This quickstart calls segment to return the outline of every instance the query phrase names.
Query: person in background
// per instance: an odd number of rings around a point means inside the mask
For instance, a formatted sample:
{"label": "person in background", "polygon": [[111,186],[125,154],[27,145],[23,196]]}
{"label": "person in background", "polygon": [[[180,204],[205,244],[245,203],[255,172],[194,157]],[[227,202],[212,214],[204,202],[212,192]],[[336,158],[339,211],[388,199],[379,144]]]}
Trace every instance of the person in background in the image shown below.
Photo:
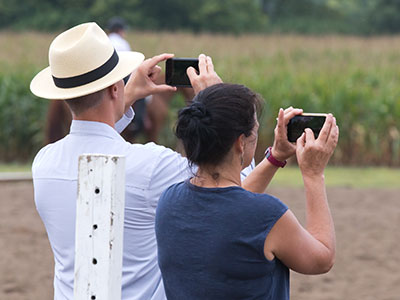
{"label": "person in background", "polygon": [[[121,134],[127,141],[133,142],[136,136],[141,133],[145,133],[147,135],[151,135],[152,127],[151,122],[148,117],[147,104],[152,100],[152,96],[150,94],[148,97],[138,100],[134,103],[133,108],[135,115],[133,120],[125,129]],[[126,39],[126,31],[128,27],[124,19],[120,17],[114,17],[109,20],[108,25],[108,36],[112,44],[117,51],[131,51],[131,47],[129,43]],[[129,79],[128,77],[123,80],[127,81]]]}
{"label": "person in background", "polygon": [[[339,131],[334,117],[329,114],[317,140],[310,129],[306,129],[295,145],[287,141],[287,125],[291,117],[300,111],[290,108],[279,112],[274,145],[267,149],[265,158],[242,183],[240,176],[241,170],[249,165],[256,149],[258,128],[257,113],[261,98],[245,86],[220,83],[207,88],[198,93],[192,105],[179,111],[175,134],[182,141],[189,162],[198,166],[198,170],[191,178],[171,186],[161,195],[156,212],[156,233],[158,249],[158,259],[168,300],[181,299],[201,300],[212,299],[289,299],[289,269],[305,274],[318,274],[328,272],[334,263],[335,253],[335,235],[333,222],[328,204],[324,181],[324,169],[337,144]],[[306,228],[302,227],[290,209],[277,198],[263,193],[274,173],[261,176],[259,172],[268,167],[274,170],[284,166],[286,160],[295,154],[297,158],[304,182],[306,201]],[[253,188],[249,191],[247,184],[252,184]]]}
{"label": "person in background", "polygon": [[109,30],[108,36],[112,43],[114,47],[117,51],[131,51],[131,47],[129,43],[125,38],[126,38],[126,31],[127,27],[126,23],[123,18],[118,17],[114,17],[109,20],[108,27],[108,32]]}
{"label": "person in background", "polygon": [[[167,118],[168,114],[169,105],[176,92],[168,92],[157,93],[146,98],[136,101],[134,105],[135,117],[133,121],[122,134],[124,138],[132,142],[138,134],[143,133],[148,141],[157,142],[161,131]],[[126,31],[128,27],[124,19],[120,17],[112,17],[108,24],[109,38],[117,51],[130,51],[131,48],[126,39]],[[178,87],[177,92],[181,93],[187,105],[193,98],[194,93],[192,88],[186,88]],[[165,75],[162,71],[156,79],[156,84],[165,84]]]}

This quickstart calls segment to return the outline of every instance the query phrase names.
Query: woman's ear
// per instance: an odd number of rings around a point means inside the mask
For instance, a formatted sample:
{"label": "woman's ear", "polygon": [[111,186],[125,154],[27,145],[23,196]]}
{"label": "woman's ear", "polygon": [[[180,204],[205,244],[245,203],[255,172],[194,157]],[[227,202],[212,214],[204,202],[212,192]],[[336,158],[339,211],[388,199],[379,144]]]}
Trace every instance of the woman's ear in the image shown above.
{"label": "woman's ear", "polygon": [[234,145],[237,152],[238,151],[240,153],[244,153],[245,147],[245,135],[243,134],[241,134],[237,139]]}

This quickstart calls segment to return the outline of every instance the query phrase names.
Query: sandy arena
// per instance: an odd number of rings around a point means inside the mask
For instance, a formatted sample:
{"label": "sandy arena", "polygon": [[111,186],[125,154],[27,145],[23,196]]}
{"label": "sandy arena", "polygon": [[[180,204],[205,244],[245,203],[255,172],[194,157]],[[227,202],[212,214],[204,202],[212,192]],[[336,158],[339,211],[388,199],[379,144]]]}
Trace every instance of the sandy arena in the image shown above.
{"label": "sandy arena", "polygon": [[[352,188],[328,188],[328,194],[335,223],[337,238],[337,254],[335,266],[327,275],[307,276],[291,273],[291,299],[298,300],[400,300],[400,195],[400,188],[387,190],[381,189],[353,189]],[[53,300],[53,257],[44,227],[36,211],[33,199],[33,189],[32,182],[0,183],[0,300]],[[288,188],[272,188],[269,192],[287,203],[302,222],[304,222],[304,198],[302,189]]]}

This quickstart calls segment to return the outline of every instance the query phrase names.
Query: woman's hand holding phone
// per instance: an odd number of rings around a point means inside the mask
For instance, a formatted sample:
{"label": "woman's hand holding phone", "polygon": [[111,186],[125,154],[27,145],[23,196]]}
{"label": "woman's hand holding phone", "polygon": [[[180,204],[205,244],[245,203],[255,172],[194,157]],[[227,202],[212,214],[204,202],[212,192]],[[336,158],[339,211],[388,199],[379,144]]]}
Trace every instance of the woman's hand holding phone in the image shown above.
{"label": "woman's hand holding phone", "polygon": [[277,124],[274,131],[274,141],[272,149],[272,153],[273,157],[280,161],[285,161],[296,153],[296,146],[289,142],[287,135],[287,126],[289,122],[293,117],[297,115],[302,114],[303,110],[297,108],[289,107],[284,110],[281,108],[278,113]]}
{"label": "woman's hand holding phone", "polygon": [[336,123],[336,120],[332,114],[328,114],[317,139],[315,139],[313,131],[311,129],[307,128],[297,141],[296,146],[296,155],[300,169],[304,177],[309,177],[322,176],[325,168],[336,147],[339,136],[339,129]]}

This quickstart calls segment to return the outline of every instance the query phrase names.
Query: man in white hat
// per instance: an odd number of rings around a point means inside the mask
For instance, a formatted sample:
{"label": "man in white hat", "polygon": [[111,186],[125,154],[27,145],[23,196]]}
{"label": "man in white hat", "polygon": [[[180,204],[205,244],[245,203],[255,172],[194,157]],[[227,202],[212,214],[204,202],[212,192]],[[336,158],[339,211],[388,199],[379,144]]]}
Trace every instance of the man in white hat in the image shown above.
{"label": "man in white hat", "polygon": [[[77,191],[78,157],[84,153],[98,153],[126,156],[126,176],[122,290],[122,299],[152,300],[165,299],[165,294],[159,268],[157,262],[157,248],[154,228],[155,224],[155,210],[161,193],[172,184],[185,180],[192,174],[188,169],[188,161],[179,154],[162,146],[150,143],[144,145],[127,143],[119,134],[133,118],[132,104],[137,100],[151,94],[166,91],[175,91],[174,87],[163,85],[156,85],[153,81],[161,70],[156,64],[173,56],[172,54],[163,54],[144,61],[143,54],[136,52],[116,52],[105,32],[95,23],[85,23],[72,28],[62,33],[54,39],[49,49],[49,66],[37,74],[30,84],[31,91],[40,98],[65,100],[71,111],[73,116],[70,132],[66,137],[41,149],[34,159],[32,169],[36,207],[45,226],[55,259],[54,291],[56,300],[73,298],[75,232],[75,218]],[[201,54],[199,58],[199,75],[190,67],[187,72],[196,93],[205,88],[222,81],[214,71],[211,58]],[[273,150],[288,157],[294,154],[295,147],[287,142],[284,123],[302,111],[290,108],[284,112],[280,112]],[[278,167],[264,160],[242,186],[254,192],[263,192]],[[126,85],[122,79],[133,73]]]}
{"label": "man in white hat", "polygon": [[[175,87],[154,84],[153,80],[160,71],[158,63],[173,56],[169,54],[156,56],[143,62],[143,54],[135,52],[116,52],[106,34],[96,23],[86,23],[65,31],[55,38],[49,49],[49,67],[37,74],[30,84],[31,91],[40,98],[65,100],[74,115],[69,134],[63,139],[40,150],[34,160],[32,168],[36,206],[46,228],[55,259],[54,293],[56,299],[73,299],[75,220],[76,197],[77,193],[78,159],[79,155],[85,153],[99,153],[126,156],[126,210],[125,217],[122,292],[123,299],[166,299],[157,262],[157,252],[154,225],[155,211],[159,195],[170,185],[188,178],[186,159],[179,154],[167,148],[150,143],[145,145],[128,143],[118,134],[133,119],[131,105],[137,100],[153,93],[165,91],[174,91]],[[202,54],[199,59],[204,71],[202,75],[192,74],[193,83],[197,90],[221,81],[213,70],[211,60]],[[135,71],[125,86],[123,78]]]}

